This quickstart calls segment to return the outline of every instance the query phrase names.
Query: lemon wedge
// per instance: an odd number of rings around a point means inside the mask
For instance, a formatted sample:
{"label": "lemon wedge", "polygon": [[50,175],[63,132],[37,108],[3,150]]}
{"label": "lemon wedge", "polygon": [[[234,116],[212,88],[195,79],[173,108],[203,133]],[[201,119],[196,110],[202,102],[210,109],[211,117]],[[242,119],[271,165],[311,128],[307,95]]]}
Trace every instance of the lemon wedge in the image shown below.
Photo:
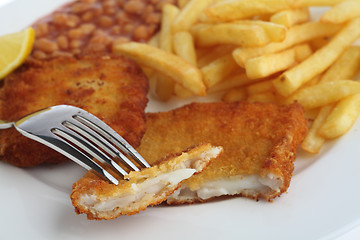
{"label": "lemon wedge", "polygon": [[30,53],[32,49],[34,43],[35,37],[35,32],[33,28],[28,28],[22,31],[1,36],[0,37],[0,79],[2,79],[19,66],[23,63]]}

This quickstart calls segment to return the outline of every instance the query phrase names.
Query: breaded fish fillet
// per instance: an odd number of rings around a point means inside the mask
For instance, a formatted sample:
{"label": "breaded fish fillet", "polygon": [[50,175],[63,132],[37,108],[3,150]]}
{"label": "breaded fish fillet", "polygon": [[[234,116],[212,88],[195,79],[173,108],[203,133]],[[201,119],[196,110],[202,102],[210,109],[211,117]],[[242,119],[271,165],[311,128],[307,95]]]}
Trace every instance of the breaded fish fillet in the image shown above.
{"label": "breaded fish fillet", "polygon": [[[33,61],[26,64],[5,79],[0,90],[0,119],[10,121],[17,120],[23,116],[46,107],[61,104],[66,104],[79,107],[99,117],[127,140],[133,146],[138,146],[145,129],[145,115],[144,110],[147,104],[148,81],[138,66],[131,60],[121,57],[85,57],[80,59],[70,58],[60,58],[49,61]],[[20,167],[29,167],[44,163],[56,163],[68,160],[64,156],[39,143],[24,137],[14,129],[0,130],[0,159]]]}
{"label": "breaded fish fillet", "polygon": [[263,198],[270,200],[286,191],[289,186],[294,167],[293,162],[295,158],[297,149],[307,130],[307,125],[302,106],[296,103],[289,106],[282,106],[273,104],[240,102],[232,103],[220,102],[216,103],[194,103],[168,112],[154,113],[147,113],[147,130],[137,151],[151,164],[161,156],[172,152],[176,152],[191,145],[207,142],[217,146],[223,146],[224,152],[221,157],[215,159],[209,167],[200,174],[192,177],[183,183],[181,188],[168,198],[167,203],[189,203],[206,201],[217,196],[228,195],[240,195],[254,199]]}
{"label": "breaded fish fillet", "polygon": [[112,219],[122,215],[132,215],[144,210],[150,205],[155,205],[162,202],[179,187],[182,181],[201,171],[209,165],[210,161],[218,156],[222,152],[222,147],[215,147],[208,144],[204,144],[199,146],[191,148],[177,156],[169,156],[158,164],[149,168],[143,169],[139,172],[130,172],[129,176],[129,180],[121,180],[117,186],[101,179],[92,172],[87,172],[86,175],[75,183],[71,195],[72,202],[78,214],[83,213],[87,214],[88,219]]}

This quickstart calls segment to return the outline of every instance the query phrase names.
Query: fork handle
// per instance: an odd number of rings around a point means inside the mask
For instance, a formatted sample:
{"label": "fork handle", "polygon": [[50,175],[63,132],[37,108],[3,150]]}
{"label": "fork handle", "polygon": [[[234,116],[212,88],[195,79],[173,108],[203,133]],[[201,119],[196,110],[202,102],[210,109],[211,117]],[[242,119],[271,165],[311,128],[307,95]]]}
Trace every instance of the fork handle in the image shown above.
{"label": "fork handle", "polygon": [[13,122],[3,121],[5,120],[0,120],[0,129],[7,129],[12,127],[14,123]]}

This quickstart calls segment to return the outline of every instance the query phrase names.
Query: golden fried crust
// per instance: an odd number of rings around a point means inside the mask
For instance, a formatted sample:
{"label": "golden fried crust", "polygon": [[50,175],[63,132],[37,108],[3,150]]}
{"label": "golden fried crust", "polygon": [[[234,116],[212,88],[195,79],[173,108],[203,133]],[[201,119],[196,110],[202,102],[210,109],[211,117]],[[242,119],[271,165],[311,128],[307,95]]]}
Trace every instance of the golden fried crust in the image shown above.
{"label": "golden fried crust", "polygon": [[[127,140],[132,146],[138,146],[145,129],[145,121],[144,110],[147,103],[148,81],[137,65],[133,61],[123,57],[85,57],[80,59],[68,58],[60,58],[49,61],[32,61],[27,63],[4,80],[0,93],[0,119],[11,121],[17,120],[23,116],[43,108],[60,104],[66,104],[79,107],[92,113],[104,121]],[[2,160],[21,167],[29,167],[44,163],[55,163],[68,160],[49,148],[24,137],[13,129],[0,131],[0,156]]]}
{"label": "golden fried crust", "polygon": [[[200,172],[209,165],[212,160],[222,153],[222,148],[213,146],[209,144],[203,144],[198,146],[194,146],[181,153],[173,154],[159,160],[158,164],[154,165],[150,168],[145,168],[138,172],[134,171],[130,172],[128,180],[119,179],[119,183],[117,186],[102,179],[92,172],[88,172],[80,179],[74,183],[72,192],[70,196],[75,210],[79,214],[87,214],[88,219],[112,219],[122,215],[132,215],[144,210],[151,205],[156,205],[162,202],[179,187],[183,178],[173,182],[169,181],[168,177],[160,181],[165,185],[157,190],[152,190],[157,183],[148,184],[146,189],[140,190],[144,187],[140,186],[146,181],[151,181],[162,175],[173,174],[176,170],[185,169],[193,169],[195,174]],[[137,196],[129,203],[123,203],[115,204],[112,208],[100,209],[105,204],[115,202],[132,195]],[[90,203],[83,199],[91,195],[93,199]],[[141,191],[146,191],[146,194],[142,195]]]}
{"label": "golden fried crust", "polygon": [[191,190],[198,189],[206,182],[227,177],[256,174],[265,177],[269,172],[283,179],[283,185],[280,192],[267,196],[261,196],[269,199],[279,195],[288,189],[294,168],[293,162],[296,156],[296,150],[307,132],[307,124],[302,106],[296,103],[289,106],[283,106],[265,103],[248,103],[244,102],[230,103],[220,102],[218,103],[195,103],[167,112],[147,114],[147,129],[138,150],[150,164],[164,154],[175,152],[184,147],[204,142],[208,142],[214,145],[221,145],[224,149],[223,155],[215,160],[205,171],[189,179],[185,183]]}

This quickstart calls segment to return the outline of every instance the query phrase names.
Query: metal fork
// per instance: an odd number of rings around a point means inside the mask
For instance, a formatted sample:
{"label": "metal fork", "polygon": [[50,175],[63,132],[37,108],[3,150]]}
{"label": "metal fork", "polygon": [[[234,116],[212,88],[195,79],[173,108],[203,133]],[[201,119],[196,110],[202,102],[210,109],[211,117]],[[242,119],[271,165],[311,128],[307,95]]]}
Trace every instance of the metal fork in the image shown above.
{"label": "metal fork", "polygon": [[89,170],[93,169],[98,174],[118,186],[118,182],[117,178],[94,160],[94,158],[102,163],[111,166],[112,172],[115,172],[123,177],[128,174],[115,160],[120,161],[130,169],[138,172],[140,169],[121,152],[122,151],[129,156],[142,167],[151,167],[135,149],[111,128],[98,118],[82,109],[73,106],[65,105],[57,105],[36,112],[26,116],[19,120],[14,122],[10,122],[0,121],[0,129],[6,129],[14,126],[20,133],[29,138],[39,142],[61,153],[86,169]]}

